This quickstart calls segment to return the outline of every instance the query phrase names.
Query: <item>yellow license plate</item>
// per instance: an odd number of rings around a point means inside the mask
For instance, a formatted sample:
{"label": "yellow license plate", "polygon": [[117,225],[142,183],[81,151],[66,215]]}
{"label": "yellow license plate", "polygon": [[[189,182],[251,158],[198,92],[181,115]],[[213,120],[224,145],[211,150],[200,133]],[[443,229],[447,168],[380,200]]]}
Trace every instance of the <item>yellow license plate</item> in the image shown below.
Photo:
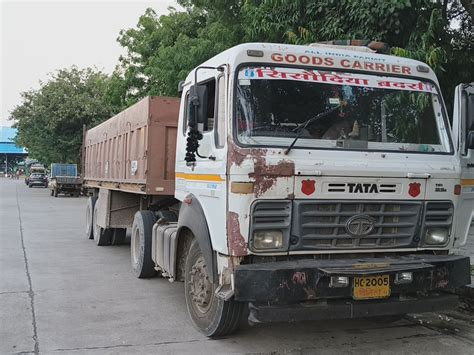
{"label": "yellow license plate", "polygon": [[357,300],[368,299],[374,299],[385,298],[390,296],[390,284],[389,275],[381,275],[379,276],[355,277],[353,281],[353,298]]}

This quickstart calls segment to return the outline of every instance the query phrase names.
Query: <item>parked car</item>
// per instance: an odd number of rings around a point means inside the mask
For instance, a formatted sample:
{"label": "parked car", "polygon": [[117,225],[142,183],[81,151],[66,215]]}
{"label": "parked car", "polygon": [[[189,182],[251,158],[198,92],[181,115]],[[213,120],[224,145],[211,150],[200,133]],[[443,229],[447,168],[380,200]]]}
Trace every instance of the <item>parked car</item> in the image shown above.
{"label": "parked car", "polygon": [[29,176],[28,183],[28,187],[30,188],[34,186],[41,186],[47,188],[48,186],[48,179],[46,175],[42,173],[33,173]]}

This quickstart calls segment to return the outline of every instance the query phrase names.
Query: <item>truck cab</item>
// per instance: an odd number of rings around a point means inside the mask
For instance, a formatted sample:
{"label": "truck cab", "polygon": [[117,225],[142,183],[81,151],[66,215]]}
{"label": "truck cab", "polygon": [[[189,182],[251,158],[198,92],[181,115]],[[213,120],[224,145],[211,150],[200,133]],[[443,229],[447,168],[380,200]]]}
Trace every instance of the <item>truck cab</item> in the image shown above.
{"label": "truck cab", "polygon": [[473,232],[474,196],[474,111],[472,83],[460,85],[456,90],[453,118],[450,122],[435,74],[425,63],[375,52],[378,43],[355,46],[320,44],[304,46],[250,42],[226,50],[194,69],[180,85],[182,98],[148,97],[84,133],[83,156],[84,185],[90,194],[86,210],[86,236],[100,246],[119,244],[125,240],[127,228],[131,229],[131,267],[137,278],[148,278],[158,274],[172,281],[184,281],[187,310],[195,327],[208,337],[228,335],[236,330],[244,313],[252,323],[265,322],[388,316],[445,309],[458,304],[454,289],[470,283],[470,258],[454,254]]}
{"label": "truck cab", "polygon": [[[435,73],[425,64],[414,60],[376,53],[367,47],[347,47],[319,44],[309,46],[251,43],[234,47],[214,57],[191,72],[183,84],[177,133],[175,198],[181,203],[175,239],[191,238],[197,242],[195,256],[188,259],[190,274],[185,277],[186,298],[191,318],[200,330],[211,336],[230,332],[227,324],[242,304],[249,305],[251,321],[259,322],[378,316],[435,310],[454,306],[457,301],[451,290],[470,283],[469,258],[453,255],[453,250],[466,242],[474,215],[474,111],[472,85],[458,86],[452,126],[448,117]],[[174,266],[165,270],[174,277]]]}

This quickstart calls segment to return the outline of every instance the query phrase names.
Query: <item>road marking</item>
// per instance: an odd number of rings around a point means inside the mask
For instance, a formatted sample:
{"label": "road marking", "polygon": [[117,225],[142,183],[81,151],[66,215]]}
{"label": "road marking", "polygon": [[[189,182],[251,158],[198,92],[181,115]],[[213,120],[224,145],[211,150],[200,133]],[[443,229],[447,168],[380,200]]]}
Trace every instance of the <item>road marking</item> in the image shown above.
{"label": "road marking", "polygon": [[34,296],[34,290],[33,292],[31,277],[29,269],[28,259],[26,253],[25,243],[24,242],[23,229],[21,217],[21,213],[18,195],[18,186],[16,186],[16,198],[18,213],[19,223],[19,227],[21,243],[24,259],[27,279],[29,288],[28,293],[30,300],[31,309],[32,313],[33,337],[34,343],[34,354],[40,354],[39,347],[39,342],[37,328],[35,309]]}

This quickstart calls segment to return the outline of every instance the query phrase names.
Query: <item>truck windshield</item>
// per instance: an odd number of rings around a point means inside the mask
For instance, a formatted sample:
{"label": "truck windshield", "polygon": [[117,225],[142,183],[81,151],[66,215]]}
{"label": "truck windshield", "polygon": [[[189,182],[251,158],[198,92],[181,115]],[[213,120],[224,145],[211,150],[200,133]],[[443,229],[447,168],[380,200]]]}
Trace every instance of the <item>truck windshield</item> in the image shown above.
{"label": "truck windshield", "polygon": [[[451,152],[447,129],[443,117],[440,98],[435,86],[430,83],[406,78],[376,76],[341,72],[308,70],[304,69],[269,67],[245,67],[238,72],[236,119],[238,142],[248,145],[279,146],[287,148],[299,136],[293,148],[320,148],[423,152]],[[321,112],[331,112],[317,120],[310,120]],[[304,123],[310,119],[309,125]]]}

